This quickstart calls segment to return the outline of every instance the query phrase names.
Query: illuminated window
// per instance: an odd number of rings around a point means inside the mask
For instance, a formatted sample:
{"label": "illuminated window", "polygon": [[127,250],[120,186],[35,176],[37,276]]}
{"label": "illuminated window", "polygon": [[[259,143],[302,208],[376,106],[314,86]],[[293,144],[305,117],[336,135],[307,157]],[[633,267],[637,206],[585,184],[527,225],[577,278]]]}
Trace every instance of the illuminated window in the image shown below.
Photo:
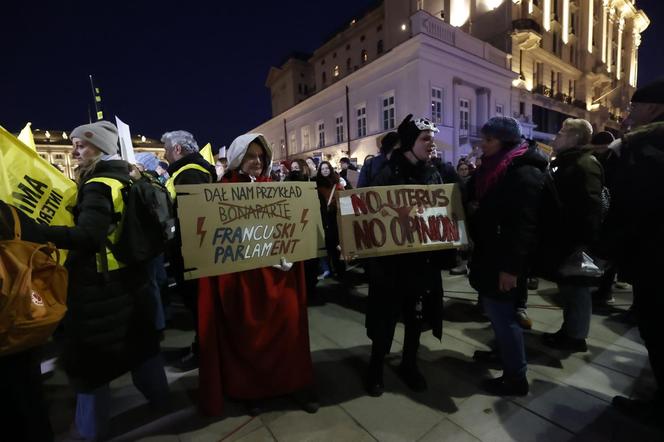
{"label": "illuminated window", "polygon": [[443,94],[442,89],[433,87],[431,90],[431,118],[434,123],[442,123]]}
{"label": "illuminated window", "polygon": [[382,98],[382,124],[383,130],[387,130],[395,128],[395,100],[394,95],[389,95]]}
{"label": "illuminated window", "polygon": [[356,109],[357,115],[357,134],[358,138],[365,137],[367,132],[366,127],[366,106],[362,106]]}
{"label": "illuminated window", "polygon": [[334,77],[338,77],[340,74],[340,72],[339,65],[335,65],[333,69],[333,75]]}
{"label": "illuminated window", "polygon": [[340,143],[344,141],[344,120],[342,115],[338,115],[335,120],[336,138],[336,143]]}
{"label": "illuminated window", "polygon": [[361,59],[362,63],[363,63],[367,62],[368,58],[368,54],[366,50],[367,49],[363,49],[361,53]]}

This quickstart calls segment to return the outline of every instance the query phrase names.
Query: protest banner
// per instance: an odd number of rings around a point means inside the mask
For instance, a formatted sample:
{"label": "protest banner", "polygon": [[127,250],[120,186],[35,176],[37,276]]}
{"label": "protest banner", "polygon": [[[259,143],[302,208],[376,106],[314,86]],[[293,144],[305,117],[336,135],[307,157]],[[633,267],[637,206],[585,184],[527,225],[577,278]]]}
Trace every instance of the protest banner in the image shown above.
{"label": "protest banner", "polygon": [[20,132],[17,138],[21,141],[27,146],[36,151],[36,146],[31,128],[31,122],[28,122],[24,128]]}
{"label": "protest banner", "polygon": [[203,148],[198,151],[201,155],[209,164],[214,165],[216,164],[212,150],[212,147],[210,143],[207,143]]}
{"label": "protest banner", "polygon": [[355,170],[349,169],[347,169],[347,173],[346,176],[347,182],[353,187],[351,188],[356,188],[359,180],[360,172]]}
{"label": "protest banner", "polygon": [[77,191],[76,184],[65,176],[56,168],[39,156],[37,152],[20,141],[5,129],[0,126],[0,170],[2,189],[0,196],[6,203],[13,205],[30,217],[43,224],[73,226],[73,216],[67,207],[74,207]]}
{"label": "protest banner", "polygon": [[360,258],[456,248],[468,244],[464,214],[458,184],[420,185],[371,187],[339,192],[337,210],[340,240],[343,256]]}
{"label": "protest banner", "polygon": [[119,141],[120,142],[121,158],[131,164],[136,164],[135,154],[130,132],[130,127],[116,116],[116,123],[118,131]]}
{"label": "protest banner", "polygon": [[324,253],[325,247],[319,204],[315,183],[309,182],[256,183],[247,183],[184,185],[176,186],[179,219],[185,268],[185,279],[193,279],[208,276],[213,276],[279,264],[282,257],[289,262],[301,261],[317,257]]}

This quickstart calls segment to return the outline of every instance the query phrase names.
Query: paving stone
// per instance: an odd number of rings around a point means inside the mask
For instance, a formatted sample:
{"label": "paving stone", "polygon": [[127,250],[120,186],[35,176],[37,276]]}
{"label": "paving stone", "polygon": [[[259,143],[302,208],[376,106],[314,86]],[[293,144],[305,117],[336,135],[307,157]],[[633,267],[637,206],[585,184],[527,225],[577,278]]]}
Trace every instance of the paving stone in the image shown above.
{"label": "paving stone", "polygon": [[437,425],[422,438],[418,441],[423,442],[478,442],[478,439],[448,419],[445,419]]}
{"label": "paving stone", "polygon": [[339,407],[322,407],[316,414],[308,414],[303,411],[290,411],[267,423],[270,431],[279,442],[320,441],[374,441],[371,435],[366,431],[346,413]]}

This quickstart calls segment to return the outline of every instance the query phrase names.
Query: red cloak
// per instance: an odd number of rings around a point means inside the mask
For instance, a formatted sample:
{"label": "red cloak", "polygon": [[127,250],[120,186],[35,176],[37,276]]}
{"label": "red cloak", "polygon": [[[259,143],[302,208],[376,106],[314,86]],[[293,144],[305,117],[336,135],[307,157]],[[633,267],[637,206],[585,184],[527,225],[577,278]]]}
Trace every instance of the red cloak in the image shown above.
{"label": "red cloak", "polygon": [[[269,267],[206,278],[199,280],[199,361],[199,403],[201,412],[207,415],[220,415],[223,411],[223,396],[239,399],[257,399],[283,395],[307,388],[313,384],[313,371],[309,343],[305,277],[303,262],[297,262],[288,272]],[[243,176],[234,173],[223,182],[242,182]]]}

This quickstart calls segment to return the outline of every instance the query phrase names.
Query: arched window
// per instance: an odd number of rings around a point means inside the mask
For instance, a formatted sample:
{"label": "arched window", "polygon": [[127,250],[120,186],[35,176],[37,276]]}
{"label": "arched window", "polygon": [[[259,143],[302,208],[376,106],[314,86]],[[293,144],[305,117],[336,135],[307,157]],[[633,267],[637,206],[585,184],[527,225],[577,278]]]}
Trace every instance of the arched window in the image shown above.
{"label": "arched window", "polygon": [[363,63],[367,62],[368,58],[368,54],[365,48],[361,52],[361,59],[362,63]]}
{"label": "arched window", "polygon": [[322,73],[322,84],[325,85],[326,83],[326,73],[324,70]]}
{"label": "arched window", "polygon": [[346,61],[346,72],[349,73],[351,72],[351,59],[349,56]]}
{"label": "arched window", "polygon": [[379,40],[377,43],[377,52],[378,54],[382,54],[384,50],[383,40]]}

